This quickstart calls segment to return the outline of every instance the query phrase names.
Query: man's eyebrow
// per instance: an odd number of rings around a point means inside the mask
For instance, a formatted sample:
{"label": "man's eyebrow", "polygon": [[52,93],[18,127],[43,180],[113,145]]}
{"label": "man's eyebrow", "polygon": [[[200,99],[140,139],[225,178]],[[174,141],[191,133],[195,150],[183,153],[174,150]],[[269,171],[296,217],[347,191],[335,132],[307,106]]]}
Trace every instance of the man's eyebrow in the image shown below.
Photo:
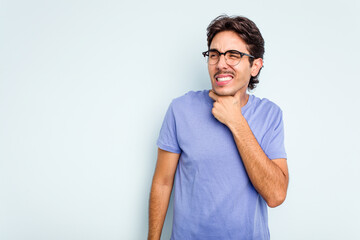
{"label": "man's eyebrow", "polygon": [[[224,52],[228,52],[235,51],[241,52],[241,51],[234,49],[230,49]],[[219,50],[215,48],[212,48],[207,51],[216,51],[221,52]]]}

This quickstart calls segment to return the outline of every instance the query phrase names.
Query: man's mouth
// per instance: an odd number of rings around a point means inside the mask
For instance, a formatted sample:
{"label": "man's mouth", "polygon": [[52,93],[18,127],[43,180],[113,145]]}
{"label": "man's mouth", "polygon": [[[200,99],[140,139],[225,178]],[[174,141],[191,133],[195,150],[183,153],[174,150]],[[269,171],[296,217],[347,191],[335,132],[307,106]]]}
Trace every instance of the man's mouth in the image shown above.
{"label": "man's mouth", "polygon": [[232,79],[232,77],[228,76],[230,77],[219,77],[215,79],[220,82],[227,81]]}
{"label": "man's mouth", "polygon": [[222,86],[226,85],[232,81],[233,77],[232,75],[224,74],[220,74],[215,76],[216,82],[216,83],[218,86]]}

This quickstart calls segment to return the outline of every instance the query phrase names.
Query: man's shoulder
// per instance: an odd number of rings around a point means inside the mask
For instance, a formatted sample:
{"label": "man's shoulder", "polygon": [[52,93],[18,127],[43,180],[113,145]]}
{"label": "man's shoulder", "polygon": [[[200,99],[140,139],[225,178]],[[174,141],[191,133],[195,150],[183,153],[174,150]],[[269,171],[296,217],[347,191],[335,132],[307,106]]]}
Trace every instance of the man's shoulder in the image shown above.
{"label": "man's shoulder", "polygon": [[190,91],[186,93],[185,94],[175,98],[172,101],[172,105],[179,106],[193,105],[198,103],[207,101],[211,98],[207,95],[209,94],[209,90],[200,90],[198,91]]}
{"label": "man's shoulder", "polygon": [[282,111],[280,107],[274,102],[270,100],[267,98],[261,98],[254,95],[253,96],[252,94],[253,98],[252,104],[253,110],[265,112],[281,113]]}
{"label": "man's shoulder", "polygon": [[276,124],[282,120],[283,114],[281,109],[276,103],[272,101],[267,98],[263,98],[255,97],[253,94],[253,100],[250,108],[246,114],[249,120],[250,118],[251,120],[256,122],[267,125],[271,125]]}

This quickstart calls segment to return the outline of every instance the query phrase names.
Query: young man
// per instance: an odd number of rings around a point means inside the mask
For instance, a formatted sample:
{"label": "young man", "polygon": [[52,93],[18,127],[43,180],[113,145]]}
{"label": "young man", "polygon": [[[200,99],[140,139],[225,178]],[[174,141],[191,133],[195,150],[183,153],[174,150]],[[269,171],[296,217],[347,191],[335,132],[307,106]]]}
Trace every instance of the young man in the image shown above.
{"label": "young man", "polygon": [[207,58],[212,89],[188,93],[172,101],[166,114],[157,143],[159,148],[156,168],[151,188],[149,212],[149,239],[160,239],[162,229],[172,189],[174,182],[174,214],[171,240],[193,239],[257,239],[269,239],[267,207],[276,207],[284,201],[287,193],[288,179],[287,158],[284,146],[284,133],[281,109],[271,101],[247,94],[247,89],[254,89],[258,82],[258,76],[263,65],[264,41],[258,28],[252,21],[244,17],[220,16],[211,22],[207,29],[208,43],[208,50],[202,54]]}

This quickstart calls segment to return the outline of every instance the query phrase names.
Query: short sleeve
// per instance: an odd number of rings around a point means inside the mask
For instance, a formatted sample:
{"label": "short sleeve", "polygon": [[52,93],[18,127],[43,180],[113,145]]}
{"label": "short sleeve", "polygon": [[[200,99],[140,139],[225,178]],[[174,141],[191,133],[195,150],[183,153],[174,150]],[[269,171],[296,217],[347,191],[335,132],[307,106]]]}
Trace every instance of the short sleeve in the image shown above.
{"label": "short sleeve", "polygon": [[268,139],[268,145],[265,152],[269,159],[287,158],[287,155],[285,150],[284,141],[284,128],[282,112],[283,111],[279,110],[276,116],[275,121],[273,121],[267,134],[269,134]]}
{"label": "short sleeve", "polygon": [[181,153],[181,150],[179,144],[178,144],[176,128],[176,120],[174,114],[173,106],[173,102],[172,102],[169,107],[166,113],[159,135],[157,142],[157,146],[161,149],[167,151],[175,153]]}

